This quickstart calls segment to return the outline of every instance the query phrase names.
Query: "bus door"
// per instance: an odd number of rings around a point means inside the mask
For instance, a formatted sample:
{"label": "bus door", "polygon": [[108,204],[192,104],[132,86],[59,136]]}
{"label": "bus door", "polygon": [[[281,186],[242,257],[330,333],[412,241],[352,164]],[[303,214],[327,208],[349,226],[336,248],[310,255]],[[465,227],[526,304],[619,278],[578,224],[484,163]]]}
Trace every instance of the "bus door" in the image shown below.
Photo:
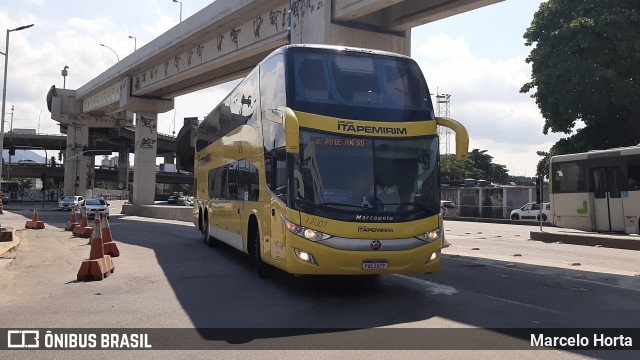
{"label": "bus door", "polygon": [[286,264],[286,231],[283,217],[286,217],[286,206],[280,199],[274,198],[271,202],[270,210],[271,224],[271,235],[270,252],[271,260],[275,263],[279,263]]}
{"label": "bus door", "polygon": [[624,219],[623,206],[619,181],[619,167],[600,167],[591,169],[590,176],[592,187],[594,194],[594,212],[596,231],[624,231]]}

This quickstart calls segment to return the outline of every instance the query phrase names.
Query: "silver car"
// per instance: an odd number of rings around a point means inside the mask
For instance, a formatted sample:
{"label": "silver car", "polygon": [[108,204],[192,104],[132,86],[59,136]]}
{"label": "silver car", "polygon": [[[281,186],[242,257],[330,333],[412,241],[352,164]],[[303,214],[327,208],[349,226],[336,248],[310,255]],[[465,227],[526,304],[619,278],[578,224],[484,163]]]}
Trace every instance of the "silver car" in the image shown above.
{"label": "silver car", "polygon": [[84,200],[81,204],[81,210],[82,208],[86,209],[87,218],[94,217],[97,210],[101,214],[106,214],[109,219],[109,203],[102,198],[98,197],[93,197]]}
{"label": "silver car", "polygon": [[78,206],[85,199],[81,196],[66,196],[64,197],[58,201],[58,209],[61,210],[71,210],[74,206]]}

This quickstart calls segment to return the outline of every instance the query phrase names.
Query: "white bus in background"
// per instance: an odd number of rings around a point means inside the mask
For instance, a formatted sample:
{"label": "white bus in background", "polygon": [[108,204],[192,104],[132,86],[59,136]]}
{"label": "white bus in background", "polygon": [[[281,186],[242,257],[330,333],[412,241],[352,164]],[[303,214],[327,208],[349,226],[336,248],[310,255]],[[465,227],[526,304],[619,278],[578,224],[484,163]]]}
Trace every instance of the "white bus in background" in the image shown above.
{"label": "white bus in background", "polygon": [[554,217],[553,221],[556,226],[588,231],[609,232],[620,232],[630,234],[640,234],[638,225],[640,213],[640,146],[605,150],[598,150],[581,153],[555,156],[551,158],[550,171],[550,200]]}

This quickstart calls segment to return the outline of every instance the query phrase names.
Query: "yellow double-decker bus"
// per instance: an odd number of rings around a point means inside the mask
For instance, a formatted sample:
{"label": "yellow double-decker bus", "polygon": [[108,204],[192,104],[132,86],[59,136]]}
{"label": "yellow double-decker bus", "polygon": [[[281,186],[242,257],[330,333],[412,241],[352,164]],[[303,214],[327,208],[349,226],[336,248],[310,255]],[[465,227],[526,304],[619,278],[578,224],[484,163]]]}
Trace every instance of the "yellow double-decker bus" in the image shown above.
{"label": "yellow double-decker bus", "polygon": [[239,84],[198,126],[194,160],[195,188],[194,223],[201,230],[203,241],[212,246],[222,242],[250,255],[255,260],[260,276],[276,267],[292,274],[339,274],[431,273],[439,270],[444,235],[440,204],[439,151],[437,124],[449,127],[456,131],[457,156],[463,158],[467,156],[468,138],[465,128],[454,120],[435,117],[428,87],[417,64],[407,56],[372,50],[314,45],[288,45],[274,51],[252,70]]}

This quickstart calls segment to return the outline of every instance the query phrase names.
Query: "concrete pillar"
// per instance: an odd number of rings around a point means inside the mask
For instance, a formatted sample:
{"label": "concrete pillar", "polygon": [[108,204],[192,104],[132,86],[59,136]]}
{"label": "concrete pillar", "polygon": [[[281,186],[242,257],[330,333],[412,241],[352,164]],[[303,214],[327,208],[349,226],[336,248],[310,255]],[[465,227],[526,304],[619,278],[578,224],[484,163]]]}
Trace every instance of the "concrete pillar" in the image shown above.
{"label": "concrete pillar", "polygon": [[508,189],[507,187],[503,187],[502,189],[503,195],[503,218],[509,218],[510,212],[508,205]]}
{"label": "concrete pillar", "polygon": [[129,159],[130,155],[129,151],[130,147],[129,144],[121,144],[119,148],[118,162],[117,167],[118,174],[117,175],[117,188],[120,190],[127,189],[129,182]]}
{"label": "concrete pillar", "polygon": [[385,33],[340,25],[332,19],[332,1],[320,1],[316,2],[298,1],[292,5],[291,14],[291,43],[296,44],[310,43],[340,45],[359,47],[389,51],[406,55],[410,55],[410,31],[400,31],[396,33]]}
{"label": "concrete pillar", "polygon": [[86,125],[80,124],[68,125],[67,136],[67,146],[64,161],[65,170],[64,173],[64,195],[79,195],[84,196],[87,188],[87,157],[82,155],[83,147],[88,145],[89,135],[89,129]]}
{"label": "concrete pillar", "polygon": [[155,195],[156,175],[157,134],[157,113],[143,112],[136,114],[135,135],[134,169],[133,192],[133,204],[138,205],[147,205],[154,204]]}
{"label": "concrete pillar", "polygon": [[478,188],[479,204],[479,217],[483,217],[484,198],[484,195],[483,188]]}
{"label": "concrete pillar", "polygon": [[83,196],[86,198],[89,197],[94,196],[93,191],[95,187],[95,156],[87,156],[86,175],[86,189]]}

